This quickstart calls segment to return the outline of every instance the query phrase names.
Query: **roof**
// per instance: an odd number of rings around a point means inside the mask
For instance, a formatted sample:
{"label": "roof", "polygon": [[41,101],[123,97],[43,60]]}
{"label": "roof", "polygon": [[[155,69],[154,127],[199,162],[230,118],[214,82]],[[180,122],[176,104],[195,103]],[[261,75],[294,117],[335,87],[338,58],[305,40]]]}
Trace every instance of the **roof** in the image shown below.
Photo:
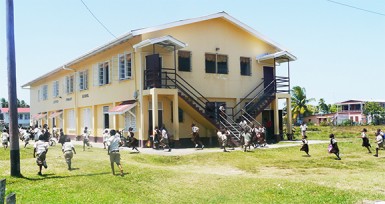
{"label": "roof", "polygon": [[367,102],[374,102],[381,103],[385,103],[385,100],[348,100],[346,101],[334,103],[337,105],[352,104],[359,104]]}
{"label": "roof", "polygon": [[219,18],[221,18],[231,23],[249,33],[255,37],[258,38],[272,46],[279,51],[286,51],[286,49],[281,46],[255,30],[252,28],[236,19],[225,12],[217,13],[201,17],[182,20],[177,21],[161,25],[145,28],[140,29],[132,30],[128,33],[121,36],[101,46],[96,48],[77,58],[71,61],[60,66],[52,71],[37,78],[23,85],[22,84],[22,88],[29,88],[31,84],[35,83],[42,79],[47,77],[55,73],[62,71],[64,67],[68,67],[90,57],[100,53],[115,46],[127,41],[135,37],[143,34],[171,28],[185,25],[203,21]]}
{"label": "roof", "polygon": [[295,61],[297,58],[293,55],[287,51],[285,50],[286,51],[281,51],[271,54],[267,53],[260,55],[256,57],[256,60],[261,61],[272,59],[277,59],[275,60],[281,63],[282,62],[287,62],[287,60],[291,61]]}
{"label": "roof", "polygon": [[[29,113],[30,112],[30,108],[17,108],[17,112],[20,113]],[[9,108],[0,108],[0,112],[3,113],[8,113],[9,112]]]}
{"label": "roof", "polygon": [[134,45],[133,47],[136,51],[138,48],[142,48],[151,45],[155,44],[159,44],[164,47],[173,50],[174,48],[174,46],[176,50],[181,49],[187,46],[186,44],[176,39],[169,35],[160,37],[157,38],[147,39],[139,43]]}

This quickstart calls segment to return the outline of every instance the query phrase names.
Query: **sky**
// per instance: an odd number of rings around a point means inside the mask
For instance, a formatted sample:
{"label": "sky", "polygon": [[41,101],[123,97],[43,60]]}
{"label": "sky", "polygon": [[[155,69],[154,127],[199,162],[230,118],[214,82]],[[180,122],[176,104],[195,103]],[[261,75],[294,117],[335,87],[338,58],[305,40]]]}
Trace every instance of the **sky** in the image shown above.
{"label": "sky", "polygon": [[[121,36],[135,29],[150,27],[184,19],[200,17],[223,11],[256,30],[287,49],[298,58],[290,64],[291,86],[305,87],[307,97],[316,99],[315,105],[321,97],[329,104],[352,99],[365,100],[385,100],[385,0],[307,0],[209,0],[149,0],[145,1],[111,0],[82,0],[93,13],[113,35],[107,31],[97,22],[80,0],[42,0],[32,1],[14,0],[14,7],[17,84],[18,98],[29,103],[29,89],[21,89],[22,85],[59,67],[91,50],[115,39],[114,35]],[[8,98],[6,29],[5,0],[0,5],[0,27],[5,29],[0,29],[0,97]],[[278,74],[287,75],[287,66],[281,66]]]}

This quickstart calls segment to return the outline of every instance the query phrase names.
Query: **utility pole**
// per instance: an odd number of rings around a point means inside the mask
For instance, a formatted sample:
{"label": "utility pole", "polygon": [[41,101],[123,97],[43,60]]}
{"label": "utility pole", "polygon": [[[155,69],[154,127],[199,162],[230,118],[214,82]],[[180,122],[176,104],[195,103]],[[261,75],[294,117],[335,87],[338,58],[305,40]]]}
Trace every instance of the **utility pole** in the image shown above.
{"label": "utility pole", "polygon": [[7,51],[8,78],[8,91],[9,111],[10,121],[9,125],[10,141],[10,158],[11,172],[11,176],[16,177],[21,177],[20,168],[20,152],[19,148],[18,127],[18,116],[17,107],[16,74],[15,46],[14,37],[14,15],[13,0],[6,0],[6,15]]}

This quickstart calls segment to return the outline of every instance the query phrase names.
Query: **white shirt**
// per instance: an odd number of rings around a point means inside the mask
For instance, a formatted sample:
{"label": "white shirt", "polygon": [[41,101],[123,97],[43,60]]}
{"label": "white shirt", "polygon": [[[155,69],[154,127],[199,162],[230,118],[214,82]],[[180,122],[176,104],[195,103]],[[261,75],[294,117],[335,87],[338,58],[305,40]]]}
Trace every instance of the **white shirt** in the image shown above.
{"label": "white shirt", "polygon": [[68,151],[72,151],[72,148],[74,148],[74,144],[73,146],[72,142],[65,142],[63,145],[62,150],[63,148],[64,152]]}
{"label": "white shirt", "polygon": [[89,139],[90,131],[86,130],[84,132],[83,130],[83,135],[84,139]]}
{"label": "white shirt", "polygon": [[167,139],[168,137],[166,129],[163,129],[161,133],[162,133],[162,138],[163,138]]}
{"label": "white shirt", "polygon": [[110,137],[108,141],[109,141],[110,145],[109,144],[110,150],[110,152],[113,151],[119,150],[119,145],[121,141],[120,136],[119,134],[115,134],[115,135]]}
{"label": "white shirt", "polygon": [[192,132],[195,133],[199,132],[199,128],[197,126],[193,126],[192,128]]}
{"label": "white shirt", "polygon": [[366,138],[367,136],[365,132],[362,132],[361,135],[362,138]]}
{"label": "white shirt", "polygon": [[306,124],[302,125],[300,127],[301,132],[302,131],[306,131],[307,129],[307,128]]}
{"label": "white shirt", "polygon": [[376,140],[378,144],[382,143],[383,141],[383,139],[381,135],[380,134],[376,136]]}
{"label": "white shirt", "polygon": [[5,132],[3,132],[2,135],[2,141],[4,142],[8,142],[8,140],[9,134]]}
{"label": "white shirt", "polygon": [[108,133],[103,133],[103,142],[107,142],[110,136],[111,135],[107,132]]}
{"label": "white shirt", "polygon": [[45,141],[41,140],[37,141],[34,145],[34,149],[35,148],[37,153],[39,154],[48,149],[48,145]]}

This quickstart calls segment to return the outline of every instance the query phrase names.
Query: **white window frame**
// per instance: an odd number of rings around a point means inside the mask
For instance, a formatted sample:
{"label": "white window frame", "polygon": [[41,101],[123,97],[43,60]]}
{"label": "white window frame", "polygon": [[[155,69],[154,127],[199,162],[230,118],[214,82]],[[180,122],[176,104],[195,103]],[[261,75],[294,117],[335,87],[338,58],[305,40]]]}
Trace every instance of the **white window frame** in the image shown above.
{"label": "white window frame", "polygon": [[[130,53],[124,53],[126,54],[122,54],[118,55],[118,66],[119,70],[118,77],[119,75],[119,80],[124,80],[133,78],[132,77],[132,54]],[[128,57],[126,56],[129,56],[130,60],[127,60]]]}
{"label": "white window frame", "polygon": [[40,91],[41,95],[41,98],[43,101],[48,99],[48,85],[42,85],[41,88],[41,93]]}
{"label": "white window frame", "polygon": [[79,90],[88,90],[88,70],[82,70],[84,71],[79,71]]}
{"label": "white window frame", "polygon": [[66,84],[65,82],[66,86],[66,93],[69,94],[73,93],[74,91],[74,75],[68,75],[70,76],[66,76],[65,80]]}
{"label": "white window frame", "polygon": [[[109,61],[104,61],[106,62],[98,63],[98,78],[99,86],[100,86],[112,83],[111,82],[110,79],[111,72],[110,74],[110,66],[111,66]],[[106,70],[108,70],[108,76],[106,71]]]}
{"label": "white window frame", "polygon": [[59,96],[59,81],[57,80],[55,81],[53,81],[53,97],[55,98]]}

